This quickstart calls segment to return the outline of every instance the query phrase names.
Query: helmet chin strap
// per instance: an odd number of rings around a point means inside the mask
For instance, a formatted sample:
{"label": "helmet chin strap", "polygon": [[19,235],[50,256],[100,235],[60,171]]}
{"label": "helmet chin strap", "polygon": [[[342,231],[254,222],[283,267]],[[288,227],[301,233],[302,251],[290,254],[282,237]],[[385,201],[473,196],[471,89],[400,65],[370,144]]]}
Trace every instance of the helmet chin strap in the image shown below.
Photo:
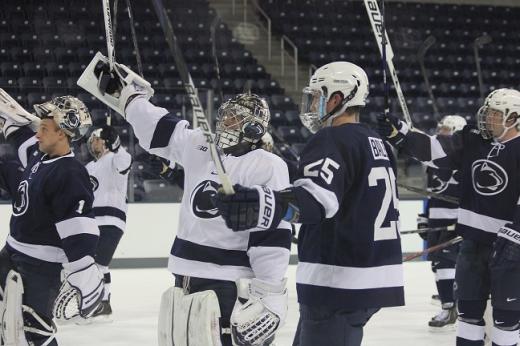
{"label": "helmet chin strap", "polygon": [[328,127],[333,125],[332,124],[333,120],[340,115],[344,113],[347,108],[347,106],[346,101],[343,105],[341,104],[339,105],[332,111],[324,117],[324,121],[322,121],[323,124]]}

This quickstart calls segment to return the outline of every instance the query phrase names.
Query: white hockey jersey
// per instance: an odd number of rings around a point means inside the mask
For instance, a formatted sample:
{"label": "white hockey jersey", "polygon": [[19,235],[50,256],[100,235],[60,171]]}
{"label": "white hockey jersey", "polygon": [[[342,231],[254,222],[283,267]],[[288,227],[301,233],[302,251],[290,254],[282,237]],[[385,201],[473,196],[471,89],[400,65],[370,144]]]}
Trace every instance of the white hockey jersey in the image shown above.
{"label": "white hockey jersey", "polygon": [[[127,121],[132,125],[141,146],[151,153],[181,164],[185,171],[184,194],[182,200],[177,236],[171,249],[168,266],[169,270],[175,274],[203,278],[234,281],[238,279],[255,277],[270,281],[279,281],[284,277],[289,260],[290,252],[291,226],[288,222],[282,221],[276,231],[269,232],[257,231],[234,232],[228,228],[211,201],[220,183],[205,138],[200,129],[190,130],[188,122],[168,113],[166,109],[157,107],[143,98],[136,98],[127,106]],[[228,155],[221,158],[232,183],[248,186],[257,185],[266,185],[278,191],[289,186],[288,170],[284,160],[271,153],[258,149],[238,157]]]}
{"label": "white hockey jersey", "polygon": [[89,162],[86,166],[88,172],[93,186],[94,196],[93,210],[95,215],[98,226],[104,226],[106,225],[115,226],[124,232],[126,224],[128,176],[132,160],[131,155],[121,146],[117,152],[118,153],[108,152],[97,160]]}

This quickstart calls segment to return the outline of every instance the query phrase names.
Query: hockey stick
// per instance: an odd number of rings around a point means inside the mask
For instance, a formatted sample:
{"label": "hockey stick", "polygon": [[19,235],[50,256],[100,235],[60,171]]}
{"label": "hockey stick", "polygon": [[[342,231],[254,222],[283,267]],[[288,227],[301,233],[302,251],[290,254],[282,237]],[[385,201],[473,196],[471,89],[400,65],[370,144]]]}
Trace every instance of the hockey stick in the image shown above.
{"label": "hockey stick", "polygon": [[[102,0],[103,10],[105,29],[107,49],[107,56],[109,64],[110,73],[114,70],[115,53],[115,48],[114,37],[112,29],[112,20],[111,16],[109,0]],[[107,118],[106,124],[110,126],[111,124],[111,111],[109,108]],[[109,76],[104,76],[100,79],[100,83],[108,83]]]}
{"label": "hockey stick", "polygon": [[402,231],[400,233],[401,235],[412,234],[428,233],[435,232],[448,231],[452,231],[456,228],[453,226],[450,226],[446,227],[442,227],[426,228],[410,230]]}
{"label": "hockey stick", "polygon": [[215,65],[215,70],[217,78],[217,89],[221,105],[224,101],[224,97],[223,95],[222,86],[220,72],[220,67],[217,54],[216,39],[216,34],[217,26],[220,22],[220,17],[216,16],[210,28],[211,39],[212,43],[212,54],[214,59]]}
{"label": "hockey stick", "polygon": [[432,106],[436,120],[439,121],[440,119],[440,115],[432,89],[429,80],[427,72],[424,61],[427,50],[436,42],[436,38],[430,34],[426,39],[421,45],[418,51],[417,56],[427,91],[430,99],[432,103]]}
{"label": "hockey stick", "polygon": [[428,197],[444,201],[453,204],[459,204],[459,199],[455,197],[448,196],[425,190],[420,188],[407,185],[401,183],[397,183],[397,186],[403,188],[407,190],[421,195],[425,197]]}
{"label": "hockey stick", "polygon": [[130,0],[126,0],[127,9],[129,18],[130,30],[131,30],[132,40],[135,52],[136,53],[137,67],[139,75],[144,78],[143,72],[142,61],[139,48],[138,45],[137,37],[135,29],[134,19]]}
{"label": "hockey stick", "polygon": [[435,252],[446,248],[460,242],[464,239],[460,236],[457,237],[452,239],[448,241],[426,249],[420,252],[418,252],[411,254],[407,256],[403,259],[403,262],[409,261],[421,256]]}
{"label": "hockey stick", "polygon": [[[377,0],[364,0],[365,5],[367,12],[380,53],[386,62],[386,67],[387,67],[393,82],[397,95],[405,120],[410,127],[413,127],[410,114],[398,78],[393,62],[394,54],[388,38],[388,36],[382,22],[382,17],[377,4]],[[385,38],[386,44],[383,40],[383,35]],[[385,53],[383,50],[383,46],[385,46]]]}
{"label": "hockey stick", "polygon": [[492,39],[489,35],[485,34],[481,36],[476,38],[474,42],[474,53],[476,66],[479,85],[480,96],[483,101],[485,94],[482,73],[479,52],[479,48],[486,44],[492,43]]}
{"label": "hockey stick", "polygon": [[[386,50],[387,43],[387,39],[386,35],[382,35],[381,43],[381,47],[382,63],[382,71],[384,90],[384,112],[385,118],[388,118],[390,112],[389,93],[389,88],[387,78],[387,48]],[[384,0],[381,0],[381,20],[382,32],[386,32],[385,13],[385,5]]]}
{"label": "hockey stick", "polygon": [[212,132],[201,105],[197,92],[183,56],[182,55],[171,23],[161,0],[152,0],[153,5],[166,38],[169,47],[178,69],[181,78],[192,106],[193,118],[197,120],[197,125],[202,131],[205,137],[209,147],[211,155],[216,167],[217,173],[220,179],[223,189],[226,194],[233,194],[234,190],[228,175],[227,175],[214,140],[214,136]]}

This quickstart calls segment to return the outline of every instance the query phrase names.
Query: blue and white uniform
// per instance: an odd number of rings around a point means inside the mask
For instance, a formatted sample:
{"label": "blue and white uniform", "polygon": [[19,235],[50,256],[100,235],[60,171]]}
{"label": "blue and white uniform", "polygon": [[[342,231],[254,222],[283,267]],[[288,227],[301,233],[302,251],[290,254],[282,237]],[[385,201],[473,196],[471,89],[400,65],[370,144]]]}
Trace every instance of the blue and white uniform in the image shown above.
{"label": "blue and white uniform", "polygon": [[399,219],[394,160],[392,153],[377,133],[362,124],[344,124],[339,126],[323,128],[314,135],[301,153],[299,165],[299,177],[294,183],[293,189],[299,204],[301,228],[298,243],[299,262],[296,277],[299,303],[309,306],[354,310],[404,305],[402,256],[399,232]]}
{"label": "blue and white uniform", "polygon": [[93,210],[98,226],[115,226],[123,232],[126,226],[127,200],[128,175],[132,161],[131,155],[121,146],[116,153],[112,152],[107,152],[97,160],[89,162],[86,166],[88,172],[91,180],[94,192],[94,197]]}
{"label": "blue and white uniform", "polygon": [[[137,97],[126,108],[127,120],[132,126],[141,146],[150,153],[181,164],[185,170],[184,193],[182,200],[177,234],[170,253],[168,268],[173,274],[208,279],[234,281],[240,278],[250,278],[254,277],[271,282],[280,282],[285,275],[290,255],[291,228],[289,222],[281,221],[276,232],[264,232],[260,231],[234,232],[228,228],[210,199],[215,195],[220,182],[204,136],[200,129],[189,129],[189,123],[169,113],[166,109],[155,106],[143,98]],[[238,157],[227,155],[222,157],[223,163],[232,183],[248,186],[257,185],[266,185],[274,189],[283,189],[289,185],[287,166],[279,157],[262,149],[257,149]]]}
{"label": "blue and white uniform", "polygon": [[93,196],[90,180],[87,172],[80,162],[76,160],[73,153],[58,157],[52,158],[38,150],[33,131],[23,127],[10,137],[18,151],[20,161],[25,169],[13,197],[13,210],[10,222],[10,233],[7,239],[7,247],[11,250],[47,262],[60,263],[76,261],[86,256],[94,256],[99,234],[92,210]]}

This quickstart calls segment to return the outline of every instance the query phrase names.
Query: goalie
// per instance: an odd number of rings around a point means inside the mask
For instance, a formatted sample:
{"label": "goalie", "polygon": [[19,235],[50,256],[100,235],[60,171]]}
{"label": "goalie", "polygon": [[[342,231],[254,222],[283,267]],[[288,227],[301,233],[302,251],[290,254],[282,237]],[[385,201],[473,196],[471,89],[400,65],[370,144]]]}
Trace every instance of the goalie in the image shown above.
{"label": "goalie", "polygon": [[[57,329],[52,321],[53,315],[58,319],[77,316],[88,317],[99,304],[103,290],[103,277],[93,260],[99,234],[92,212],[93,193],[87,171],[75,158],[70,146],[70,142],[81,138],[92,123],[88,110],[80,100],[70,96],[57,97],[51,101],[34,106],[37,116],[29,113],[4,91],[0,88],[0,126],[5,137],[17,150],[19,159],[24,171],[20,173],[2,172],[13,197],[10,230],[5,247],[0,251],[0,284],[3,289],[0,315],[2,319],[1,345],[57,345],[54,335]],[[61,285],[61,273],[63,267],[66,274],[63,285]],[[19,182],[12,182],[14,176]]]}
{"label": "goalie", "polygon": [[[287,310],[287,299],[285,273],[288,266],[292,227],[284,221],[271,225],[277,232],[254,232],[235,233],[227,227],[212,201],[220,182],[203,133],[200,129],[190,129],[188,121],[180,119],[163,108],[157,107],[148,101],[153,93],[149,83],[123,65],[116,63],[114,71],[109,71],[107,59],[98,52],[77,83],[119,113],[130,123],[142,147],[150,153],[182,165],[186,173],[177,235],[171,249],[168,268],[175,275],[175,287],[164,293],[159,320],[159,345],[270,345],[276,331],[284,322]],[[266,101],[256,95],[239,94],[220,106],[216,134],[216,143],[224,154],[223,163],[232,182],[244,184],[262,184],[279,190],[289,185],[287,166],[280,158],[260,148],[260,140],[269,126],[270,114]]]}

